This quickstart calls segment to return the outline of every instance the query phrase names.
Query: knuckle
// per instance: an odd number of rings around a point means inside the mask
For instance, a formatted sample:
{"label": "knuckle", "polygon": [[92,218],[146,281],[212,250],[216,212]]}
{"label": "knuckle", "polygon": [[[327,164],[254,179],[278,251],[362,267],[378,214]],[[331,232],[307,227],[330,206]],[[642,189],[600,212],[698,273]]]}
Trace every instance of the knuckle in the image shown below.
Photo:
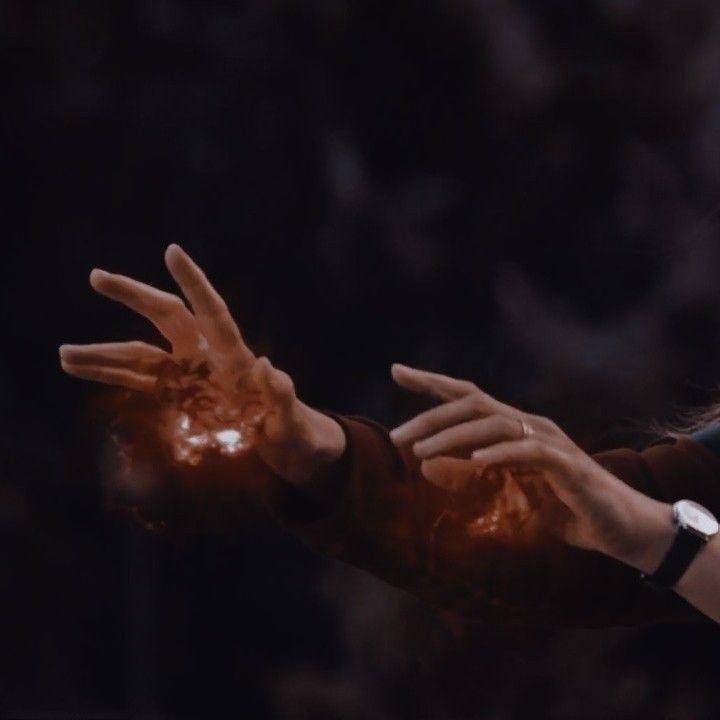
{"label": "knuckle", "polygon": [[230,315],[229,309],[224,299],[213,289],[207,292],[207,304],[212,311],[220,316],[229,317]]}
{"label": "knuckle", "polygon": [[493,418],[497,427],[509,435],[513,436],[517,436],[518,432],[521,428],[520,424],[517,419],[506,415],[494,415]]}
{"label": "knuckle", "polygon": [[560,429],[556,422],[549,418],[543,417],[542,420],[543,425],[550,431],[559,431]]}
{"label": "knuckle", "polygon": [[278,390],[284,394],[294,393],[295,387],[293,380],[287,373],[281,370],[276,370],[276,386]]}
{"label": "knuckle", "polygon": [[168,296],[164,301],[162,307],[163,313],[169,315],[176,315],[186,308],[182,300],[176,296]]}
{"label": "knuckle", "polygon": [[217,328],[223,337],[229,340],[234,341],[240,337],[239,331],[236,325],[230,316],[228,316],[221,319],[217,324]]}

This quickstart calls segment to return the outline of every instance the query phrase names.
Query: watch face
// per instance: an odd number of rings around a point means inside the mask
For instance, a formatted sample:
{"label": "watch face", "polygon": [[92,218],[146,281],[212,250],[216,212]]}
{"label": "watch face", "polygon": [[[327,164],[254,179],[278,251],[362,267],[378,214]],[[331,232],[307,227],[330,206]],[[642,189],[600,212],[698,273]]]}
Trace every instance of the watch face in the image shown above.
{"label": "watch face", "polygon": [[720,529],[718,522],[711,512],[699,504],[689,500],[682,500],[674,504],[675,516],[679,524],[691,531],[706,538],[716,534]]}

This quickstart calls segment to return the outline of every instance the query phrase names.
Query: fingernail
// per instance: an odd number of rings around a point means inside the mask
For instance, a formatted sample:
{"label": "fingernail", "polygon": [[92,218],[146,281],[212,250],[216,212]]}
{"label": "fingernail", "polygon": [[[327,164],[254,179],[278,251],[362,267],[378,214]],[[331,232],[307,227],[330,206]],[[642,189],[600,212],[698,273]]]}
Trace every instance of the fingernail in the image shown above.
{"label": "fingernail", "polygon": [[95,286],[95,284],[101,280],[109,274],[105,271],[104,271],[99,268],[93,268],[90,273],[89,278],[91,285]]}
{"label": "fingernail", "polygon": [[411,367],[400,363],[394,363],[393,366],[394,369],[407,370],[414,370]]}
{"label": "fingernail", "polygon": [[394,442],[404,442],[407,438],[408,433],[407,428],[403,425],[398,425],[395,429],[390,431],[390,439]]}
{"label": "fingernail", "polygon": [[180,249],[178,245],[173,243],[168,245],[166,249],[164,254],[165,260],[168,264],[172,263],[174,257]]}

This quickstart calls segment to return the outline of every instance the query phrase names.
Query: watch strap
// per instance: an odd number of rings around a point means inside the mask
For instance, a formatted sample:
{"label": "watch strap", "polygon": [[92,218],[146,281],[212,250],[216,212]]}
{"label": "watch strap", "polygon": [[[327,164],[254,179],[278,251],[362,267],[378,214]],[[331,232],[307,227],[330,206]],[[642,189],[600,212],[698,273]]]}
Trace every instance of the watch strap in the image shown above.
{"label": "watch strap", "polygon": [[707,540],[699,535],[679,525],[672,545],[659,567],[651,575],[643,575],[644,580],[654,586],[665,589],[670,589],[679,581],[695,557]]}

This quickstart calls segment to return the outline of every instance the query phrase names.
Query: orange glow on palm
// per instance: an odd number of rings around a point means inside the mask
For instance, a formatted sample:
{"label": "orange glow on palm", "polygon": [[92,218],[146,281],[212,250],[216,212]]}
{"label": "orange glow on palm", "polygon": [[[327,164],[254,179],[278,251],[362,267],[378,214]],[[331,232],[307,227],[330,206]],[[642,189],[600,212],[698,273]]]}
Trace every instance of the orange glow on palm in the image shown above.
{"label": "orange glow on palm", "polygon": [[219,378],[211,373],[206,363],[192,363],[188,361],[168,362],[160,374],[155,392],[162,408],[159,418],[159,437],[169,445],[175,461],[198,466],[207,452],[216,452],[229,457],[247,453],[255,447],[266,412],[260,393],[249,381],[232,381],[231,377]]}
{"label": "orange glow on palm", "polygon": [[257,360],[245,342],[225,303],[202,271],[181,248],[171,245],[166,253],[166,265],[182,291],[187,303],[177,295],[163,291],[128,277],[96,269],[90,275],[91,285],[98,293],[127,307],[148,319],[171,345],[170,351],[139,341],[62,346],[60,352],[62,367],[71,375],[126,388],[138,394],[138,400],[118,409],[123,424],[132,415],[133,437],[141,436],[145,446],[165,444],[176,462],[199,465],[205,455],[240,456],[256,447],[266,414],[266,405],[253,372]]}

